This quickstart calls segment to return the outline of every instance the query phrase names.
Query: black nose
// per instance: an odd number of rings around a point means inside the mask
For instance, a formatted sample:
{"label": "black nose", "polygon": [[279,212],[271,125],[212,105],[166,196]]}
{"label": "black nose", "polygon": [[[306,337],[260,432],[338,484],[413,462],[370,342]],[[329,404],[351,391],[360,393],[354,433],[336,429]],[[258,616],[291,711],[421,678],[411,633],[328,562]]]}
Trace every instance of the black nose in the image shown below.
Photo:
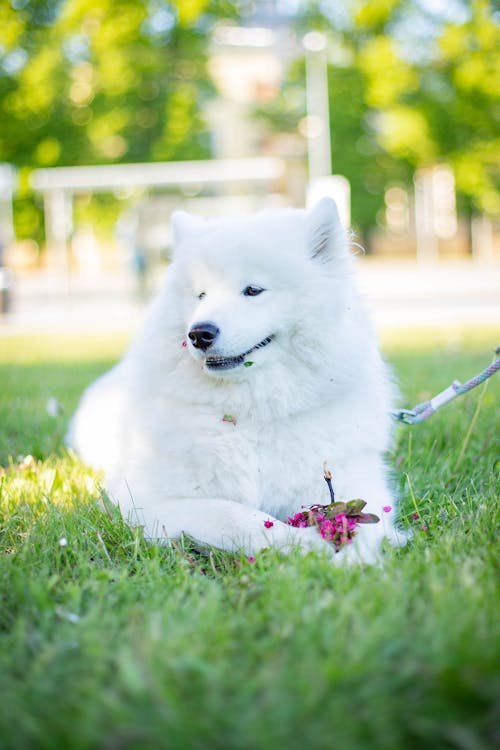
{"label": "black nose", "polygon": [[219,333],[219,328],[209,322],[200,322],[192,326],[188,334],[190,340],[195,348],[198,348],[204,351],[212,345]]}

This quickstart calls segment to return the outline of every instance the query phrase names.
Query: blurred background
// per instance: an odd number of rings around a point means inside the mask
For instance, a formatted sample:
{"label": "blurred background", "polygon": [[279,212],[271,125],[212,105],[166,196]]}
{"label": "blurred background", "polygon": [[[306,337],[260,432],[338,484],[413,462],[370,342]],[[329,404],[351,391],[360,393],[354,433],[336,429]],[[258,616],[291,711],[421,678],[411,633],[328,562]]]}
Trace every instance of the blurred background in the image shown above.
{"label": "blurred background", "polygon": [[207,216],[243,213],[266,207],[307,205],[326,194],[337,198],[343,221],[365,252],[359,259],[361,284],[373,304],[379,327],[457,323],[500,325],[500,6],[493,0],[2,0],[0,7],[0,332],[42,329],[135,327],[144,305],[158,285],[170,255],[170,214],[177,207]]}

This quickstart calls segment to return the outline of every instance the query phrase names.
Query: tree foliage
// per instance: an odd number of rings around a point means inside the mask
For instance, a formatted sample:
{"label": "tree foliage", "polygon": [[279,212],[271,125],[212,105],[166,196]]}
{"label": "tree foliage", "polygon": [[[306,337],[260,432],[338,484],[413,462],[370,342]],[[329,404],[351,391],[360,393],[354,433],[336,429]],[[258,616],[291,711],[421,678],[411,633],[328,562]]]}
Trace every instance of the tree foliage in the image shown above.
{"label": "tree foliage", "polygon": [[21,196],[18,214],[20,234],[35,235],[39,232],[39,214],[28,199],[27,175],[31,168],[104,163],[204,158],[210,154],[209,135],[201,114],[203,103],[214,92],[206,70],[207,33],[218,13],[234,14],[231,3],[202,0],[92,0],[11,0],[0,6],[0,160],[13,163],[20,168]]}
{"label": "tree foliage", "polygon": [[[333,172],[345,175],[352,184],[352,221],[363,231],[373,226],[384,203],[384,190],[389,183],[400,183],[411,189],[414,170],[445,162],[453,168],[461,209],[469,213],[477,211],[494,216],[500,215],[500,16],[486,0],[454,0],[449,10],[435,11],[429,2],[408,0],[347,0],[340,5],[321,2],[306,3],[297,27],[299,33],[309,26],[320,28],[327,34],[329,54],[329,85]],[[284,93],[269,113],[259,112],[281,126],[295,131],[305,113],[305,98],[296,96],[297,88],[305,86],[304,68],[295,63],[292,67]]]}
{"label": "tree foliage", "polygon": [[[0,6],[0,160],[13,163],[20,169],[21,193],[16,214],[21,237],[40,234],[39,217],[27,189],[27,175],[32,168],[68,165],[204,158],[210,155],[210,136],[203,118],[204,103],[215,93],[206,66],[211,30],[217,19],[248,19],[253,3],[230,0],[5,0]],[[329,41],[329,80],[332,133],[332,169],[351,180],[354,223],[363,231],[374,225],[383,206],[386,184],[400,183],[410,187],[415,169],[444,162],[453,167],[462,211],[500,215],[500,14],[488,0],[452,0],[435,8],[429,0],[345,0],[341,3],[302,0],[294,21],[298,38],[313,27],[324,30]],[[303,58],[292,64],[281,94],[260,113],[276,130],[296,131],[305,113],[305,79]]]}
{"label": "tree foliage", "polygon": [[205,69],[206,26],[210,19],[209,4],[206,0],[173,3],[138,0],[44,0],[11,0],[10,5],[2,5],[0,24],[0,42],[2,46],[2,68],[0,102],[2,119],[5,123],[0,142],[0,158],[22,165],[39,166],[111,162],[123,159],[134,161],[150,158],[196,158],[209,152],[206,129],[199,113],[201,104],[212,91]]}
{"label": "tree foliage", "polygon": [[[500,32],[499,18],[487,0],[475,0],[447,19],[429,18],[421,11],[421,19],[432,34],[432,43],[424,50],[403,49],[397,33],[386,28],[365,43],[360,51],[359,62],[367,82],[367,105],[380,113],[378,141],[387,153],[407,161],[414,168],[445,162],[452,166],[463,208],[493,215],[500,214]],[[404,29],[410,34],[410,25],[417,22],[415,11],[408,2],[399,6],[407,12],[403,17]]]}

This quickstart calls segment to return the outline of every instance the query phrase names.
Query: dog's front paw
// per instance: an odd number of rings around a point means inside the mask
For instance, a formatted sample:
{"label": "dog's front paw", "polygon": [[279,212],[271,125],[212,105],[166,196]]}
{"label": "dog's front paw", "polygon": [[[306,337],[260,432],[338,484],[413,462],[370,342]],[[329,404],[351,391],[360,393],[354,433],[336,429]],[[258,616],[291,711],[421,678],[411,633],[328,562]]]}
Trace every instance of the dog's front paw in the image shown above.
{"label": "dog's front paw", "polygon": [[404,546],[412,539],[413,535],[411,530],[405,531],[398,530],[391,526],[389,529],[383,529],[376,526],[364,526],[350,543],[342,546],[337,556],[336,563],[340,565],[350,565],[354,564],[373,565],[378,565],[382,563],[383,559],[383,550],[384,542],[387,541],[389,545],[395,548]]}
{"label": "dog's front paw", "polygon": [[335,549],[333,545],[323,539],[315,526],[303,528],[290,528],[293,533],[289,549],[298,548],[304,554],[311,552],[315,552],[321,554],[325,554],[330,557],[335,558]]}
{"label": "dog's front paw", "polygon": [[336,564],[341,566],[346,565],[360,564],[365,565],[379,565],[382,561],[382,548],[384,540],[387,538],[387,531],[376,525],[364,525],[350,542],[342,545],[337,555]]}

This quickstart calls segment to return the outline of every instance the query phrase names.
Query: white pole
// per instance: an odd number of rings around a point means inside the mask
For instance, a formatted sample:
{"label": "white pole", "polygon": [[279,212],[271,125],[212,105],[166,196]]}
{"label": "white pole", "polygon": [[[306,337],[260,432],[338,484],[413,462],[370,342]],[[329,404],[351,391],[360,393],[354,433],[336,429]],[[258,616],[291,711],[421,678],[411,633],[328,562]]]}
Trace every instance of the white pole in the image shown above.
{"label": "white pole", "polygon": [[69,271],[68,244],[68,240],[71,230],[71,217],[72,199],[66,190],[47,190],[44,195],[45,203],[45,225],[47,250],[54,263],[55,267],[66,272]]}
{"label": "white pole", "polygon": [[306,87],[307,109],[307,132],[309,179],[311,181],[317,178],[331,175],[331,155],[328,84],[327,75],[326,37],[321,32],[310,32],[303,37],[303,45],[306,51]]}
{"label": "white pole", "polygon": [[428,169],[417,170],[414,178],[415,196],[415,223],[417,254],[417,261],[424,263],[434,263],[438,261],[439,255],[439,247],[438,238],[435,229],[435,209],[433,197],[432,180],[432,170]]}

